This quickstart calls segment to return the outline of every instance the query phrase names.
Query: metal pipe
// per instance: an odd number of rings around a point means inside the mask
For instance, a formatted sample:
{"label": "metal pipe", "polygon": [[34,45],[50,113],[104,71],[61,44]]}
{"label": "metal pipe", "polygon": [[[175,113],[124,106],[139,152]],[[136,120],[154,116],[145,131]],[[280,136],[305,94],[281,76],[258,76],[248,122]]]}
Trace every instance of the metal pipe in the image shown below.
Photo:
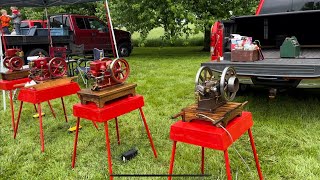
{"label": "metal pipe", "polygon": [[114,32],[113,28],[112,21],[109,8],[108,4],[108,0],[106,0],[106,8],[108,20],[109,26],[110,24],[110,28],[109,30],[111,31],[112,35],[112,40],[113,44],[112,48],[114,48],[113,51],[114,49],[116,53],[116,57],[118,60],[119,56],[117,46],[117,45]]}

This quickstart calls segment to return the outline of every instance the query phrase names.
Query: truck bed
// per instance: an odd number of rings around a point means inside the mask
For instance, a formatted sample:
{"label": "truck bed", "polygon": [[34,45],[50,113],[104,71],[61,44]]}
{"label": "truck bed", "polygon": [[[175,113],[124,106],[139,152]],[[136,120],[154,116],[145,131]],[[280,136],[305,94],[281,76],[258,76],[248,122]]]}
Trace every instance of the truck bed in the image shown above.
{"label": "truck bed", "polygon": [[302,49],[301,54],[299,58],[279,58],[280,54],[279,50],[264,50],[263,52],[265,59],[263,60],[252,62],[231,62],[227,57],[222,61],[218,62],[214,61],[202,63],[201,66],[208,66],[215,71],[222,72],[225,67],[232,66],[236,69],[238,75],[243,76],[267,77],[284,78],[300,79],[311,78],[320,78],[320,48],[313,48],[311,49]]}
{"label": "truck bed", "polygon": [[[43,44],[49,44],[49,40],[47,36],[35,36],[17,35],[5,35],[7,45],[10,46],[24,45]],[[69,44],[71,37],[71,36],[67,35],[69,36],[52,36],[53,45],[54,44]]]}

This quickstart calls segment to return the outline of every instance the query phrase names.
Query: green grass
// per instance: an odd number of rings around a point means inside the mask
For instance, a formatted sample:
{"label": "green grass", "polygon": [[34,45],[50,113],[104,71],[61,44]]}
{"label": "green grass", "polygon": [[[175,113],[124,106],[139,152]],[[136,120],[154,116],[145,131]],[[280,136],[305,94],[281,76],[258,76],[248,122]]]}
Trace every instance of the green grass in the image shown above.
{"label": "green grass", "polygon": [[[138,83],[137,92],[145,97],[144,111],[159,157],[154,159],[148,140],[137,111],[132,112],[119,118],[120,134],[122,144],[118,147],[117,143],[114,122],[110,122],[109,130],[114,174],[164,174],[168,172],[172,143],[169,138],[170,125],[174,123],[170,118],[184,107],[194,102],[194,79],[201,62],[205,62],[209,60],[208,52],[201,52],[201,47],[186,47],[182,48],[135,48],[128,60],[132,71],[128,81]],[[51,116],[48,106],[44,103],[44,110],[47,114],[44,118],[45,152],[40,152],[38,120],[31,117],[33,106],[25,104],[19,128],[19,132],[16,140],[12,138],[10,111],[2,112],[2,102],[0,106],[0,179],[108,179],[107,157],[105,147],[105,138],[102,124],[99,124],[99,132],[95,129],[90,121],[83,120],[81,124],[83,128],[80,132],[79,137],[76,169],[71,169],[71,160],[73,149],[74,134],[68,134],[67,129],[75,124],[75,119],[72,115],[72,105],[80,101],[75,95],[66,98],[66,105],[69,119],[69,123],[65,123],[59,99],[52,101],[53,106],[58,115],[56,120]],[[280,93],[275,100],[268,100],[266,89],[252,88],[238,96],[235,101],[242,102],[246,100],[250,102],[245,106],[245,110],[252,112],[254,120],[253,132],[264,178],[273,180],[284,179],[320,179],[320,140],[319,131],[320,127],[319,116],[320,108],[319,103],[319,89],[298,89]],[[234,179],[237,173],[238,179],[258,179],[248,136],[244,134],[229,150],[231,165]],[[178,142],[174,173],[179,174],[200,174],[200,148]],[[212,175],[211,179],[226,179],[223,152],[206,149],[205,172]],[[131,161],[124,163],[119,158],[120,154],[136,146],[139,150],[138,156]],[[237,149],[250,167],[250,172],[234,150]],[[17,110],[18,103],[14,103]]]}
{"label": "green grass", "polygon": [[[164,29],[159,27],[160,28],[156,28],[150,31],[145,42],[142,42],[141,38],[139,33],[134,33],[132,34],[132,38],[134,46],[154,47],[161,47],[172,46],[176,47],[187,46],[202,46],[203,44],[203,40],[204,34],[201,32],[197,34],[193,34],[187,39],[185,38],[185,34],[184,36],[179,38],[175,41],[172,43],[162,40],[161,37],[162,36],[164,35]],[[192,28],[194,28],[194,26],[189,26]]]}

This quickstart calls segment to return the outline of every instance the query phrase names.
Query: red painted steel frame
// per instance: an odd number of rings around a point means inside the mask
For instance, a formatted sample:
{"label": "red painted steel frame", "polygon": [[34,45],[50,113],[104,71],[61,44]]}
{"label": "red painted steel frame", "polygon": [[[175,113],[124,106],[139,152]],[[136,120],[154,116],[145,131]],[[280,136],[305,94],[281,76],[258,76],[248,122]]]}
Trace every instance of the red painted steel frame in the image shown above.
{"label": "red painted steel frame", "polygon": [[16,136],[18,129],[21,113],[23,102],[27,102],[38,105],[39,121],[40,131],[41,151],[44,152],[44,139],[42,123],[41,107],[41,103],[47,101],[52,100],[57,98],[61,98],[63,108],[65,117],[67,123],[67,118],[64,104],[63,99],[63,97],[68,96],[74,94],[76,94],[80,89],[79,85],[75,82],[72,82],[67,84],[51,87],[46,89],[38,90],[31,88],[25,88],[21,89],[17,99],[21,101],[21,102],[17,121],[15,129],[14,138],[16,138]]}
{"label": "red painted steel frame", "polygon": [[[153,151],[155,157],[157,158],[157,153],[155,148],[153,142],[142,108],[144,105],[144,101],[143,96],[139,95],[123,98],[106,104],[103,108],[98,108],[95,103],[91,103],[84,105],[79,103],[73,106],[73,114],[78,118],[77,125],[78,128],[79,124],[80,118],[84,118],[91,121],[104,123],[105,129],[106,142],[106,146],[108,158],[109,171],[110,175],[112,174],[112,166],[110,144],[108,129],[108,121],[115,119],[116,120],[116,124],[117,136],[118,144],[120,144],[120,139],[118,129],[118,121],[117,117],[130,112],[134,110],[139,109],[141,117],[147,133],[151,147]],[[78,129],[77,127],[74,145],[74,150],[72,162],[72,168],[76,167],[75,166],[76,155],[78,136]],[[111,175],[110,180],[114,178]]]}
{"label": "red painted steel frame", "polygon": [[264,0],[260,0],[260,2],[256,11],[256,15],[259,15],[263,6],[264,2]]}
{"label": "red painted steel frame", "polygon": [[[241,117],[236,117],[228,124],[226,128],[232,137],[232,140],[229,136],[228,133],[221,128],[216,127],[211,124],[211,122],[196,120],[189,122],[185,122],[179,121],[171,126],[170,135],[170,139],[174,141],[172,152],[171,160],[169,170],[169,174],[172,175],[176,145],[178,141],[202,147],[201,154],[201,171],[204,175],[204,148],[208,148],[223,151],[225,159],[226,172],[228,180],[232,179],[229,158],[228,153],[228,149],[232,144],[235,141],[248,131],[249,136],[251,145],[253,152],[257,170],[260,180],[264,179],[263,178],[259,162],[258,157],[254,143],[254,140],[252,135],[251,128],[253,125],[252,114],[249,112],[243,112]],[[171,176],[167,177],[171,180]]]}
{"label": "red painted steel frame", "polygon": [[13,87],[18,84],[26,83],[30,81],[30,79],[28,78],[22,78],[24,79],[10,80],[11,81],[4,80],[0,80],[0,90],[2,90],[9,91],[10,101],[11,116],[12,126],[13,132],[15,128],[14,112],[13,97],[12,91],[17,88]]}

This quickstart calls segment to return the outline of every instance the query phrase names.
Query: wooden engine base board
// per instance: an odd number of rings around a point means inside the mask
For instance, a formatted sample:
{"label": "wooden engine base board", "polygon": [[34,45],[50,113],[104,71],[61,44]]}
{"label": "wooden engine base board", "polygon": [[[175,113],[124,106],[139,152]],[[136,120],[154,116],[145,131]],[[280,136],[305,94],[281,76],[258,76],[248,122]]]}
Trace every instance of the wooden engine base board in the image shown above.
{"label": "wooden engine base board", "polygon": [[231,102],[227,102],[227,103],[215,109],[213,112],[205,111],[197,109],[197,104],[194,104],[189,106],[185,108],[177,115],[174,117],[182,116],[182,120],[186,122],[189,122],[193,120],[198,119],[212,122],[212,124],[218,126],[219,128],[219,124],[220,124],[225,127],[228,123],[231,120],[237,116],[241,116],[242,110],[243,112],[243,106],[248,102],[241,103]]}
{"label": "wooden engine base board", "polygon": [[138,84],[130,83],[123,83],[125,84],[120,84],[109,87],[99,91],[93,91],[90,89],[82,89],[82,90],[78,92],[81,102],[81,104],[86,104],[89,102],[94,102],[100,108],[104,107],[105,103],[113,100],[129,95],[135,96],[135,88]]}
{"label": "wooden engine base board", "polygon": [[1,76],[3,80],[15,80],[25,78],[27,78],[29,74],[29,69],[21,69],[23,70],[15,71],[10,72],[10,71],[3,73],[1,73]]}

